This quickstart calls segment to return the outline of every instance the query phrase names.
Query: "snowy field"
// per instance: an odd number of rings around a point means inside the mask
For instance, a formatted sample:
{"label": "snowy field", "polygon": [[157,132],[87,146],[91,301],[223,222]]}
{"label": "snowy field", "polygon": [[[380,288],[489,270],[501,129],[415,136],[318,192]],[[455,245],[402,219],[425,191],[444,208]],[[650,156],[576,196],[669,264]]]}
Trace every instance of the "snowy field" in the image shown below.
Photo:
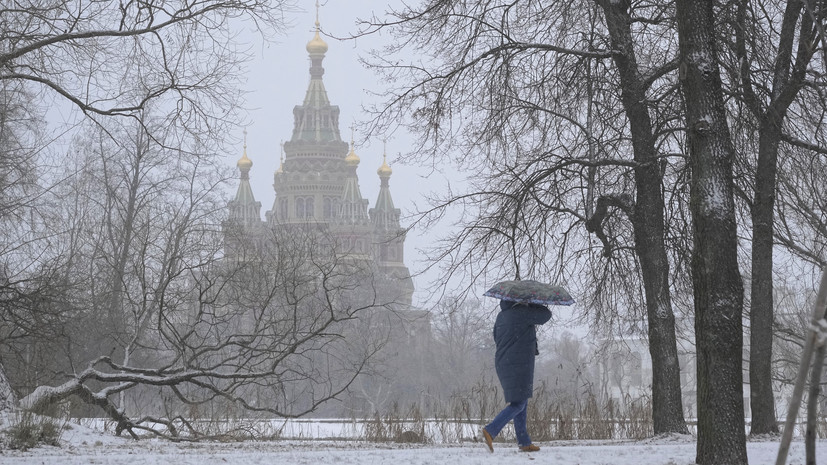
{"label": "snowy field", "polygon": [[[482,444],[470,442],[453,445],[407,445],[350,441],[293,440],[250,442],[185,444],[153,439],[135,441],[117,437],[74,424],[61,436],[62,447],[39,447],[28,451],[0,450],[0,462],[4,465],[79,465],[83,464],[174,465],[288,465],[292,464],[325,465],[370,464],[407,465],[441,464],[460,465],[510,463],[593,465],[689,465],[694,463],[695,443],[691,436],[677,436],[639,441],[566,441],[539,443],[541,451],[534,453],[522,453],[511,443],[496,443],[493,455]],[[774,464],[778,448],[778,440],[748,442],[749,461],[751,465]],[[799,439],[793,443],[787,464],[804,465],[804,445]],[[826,440],[819,443],[818,463],[825,463]]]}

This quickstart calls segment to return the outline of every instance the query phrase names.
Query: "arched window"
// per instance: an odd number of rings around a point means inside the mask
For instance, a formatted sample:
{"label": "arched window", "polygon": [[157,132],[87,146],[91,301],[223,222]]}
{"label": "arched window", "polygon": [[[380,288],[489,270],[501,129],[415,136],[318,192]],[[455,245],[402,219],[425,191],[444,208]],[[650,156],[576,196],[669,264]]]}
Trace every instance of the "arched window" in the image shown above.
{"label": "arched window", "polygon": [[279,202],[278,218],[282,220],[286,219],[288,215],[288,200],[286,199],[280,199]]}
{"label": "arched window", "polygon": [[301,219],[308,218],[312,218],[315,216],[314,211],[314,198],[311,196],[306,196],[302,197],[295,197],[295,213],[297,218]]}
{"label": "arched window", "polygon": [[296,197],[295,200],[295,213],[297,218],[304,218],[306,214],[305,205],[305,199],[302,197]]}
{"label": "arched window", "polygon": [[305,217],[308,218],[313,218],[315,217],[314,206],[314,198],[311,196],[305,198]]}

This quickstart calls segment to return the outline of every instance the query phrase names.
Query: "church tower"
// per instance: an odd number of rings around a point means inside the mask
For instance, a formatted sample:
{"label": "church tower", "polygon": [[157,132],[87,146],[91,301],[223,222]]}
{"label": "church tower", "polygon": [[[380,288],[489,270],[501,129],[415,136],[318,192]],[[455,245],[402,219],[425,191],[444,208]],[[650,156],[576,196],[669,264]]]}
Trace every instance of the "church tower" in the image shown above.
{"label": "church tower", "polygon": [[310,80],[303,103],[293,108],[294,124],[291,138],[283,147],[285,158],[275,175],[273,186],[277,196],[272,209],[268,214],[267,222],[286,223],[328,222],[333,220],[341,204],[341,194],[345,186],[345,181],[340,174],[346,170],[345,158],[349,147],[341,138],[339,130],[339,107],[330,104],[322,78],[324,74],[322,62],[328,47],[319,35],[319,23],[317,18],[315,35],[306,47],[311,62],[310,71]]}
{"label": "church tower", "polygon": [[339,107],[330,103],[323,79],[324,73],[323,60],[329,48],[321,37],[317,10],[314,36],[305,46],[310,59],[310,80],[302,103],[293,108],[293,127],[290,140],[282,144],[278,167],[273,176],[274,201],[262,224],[259,215],[260,203],[256,202],[249,185],[249,173],[252,163],[246,156],[246,141],[244,155],[238,163],[241,174],[239,193],[230,204],[230,217],[242,222],[259,223],[270,229],[303,225],[312,225],[328,232],[339,248],[338,252],[368,265],[380,274],[386,294],[405,307],[411,307],[413,283],[403,259],[405,231],[399,224],[400,210],[394,207],[388,184],[391,172],[385,158],[378,172],[380,180],[380,192],[375,208],[369,209],[369,200],[362,197],[357,170],[362,160],[356,153],[352,136],[349,144],[342,140],[339,127]]}
{"label": "church tower", "polygon": [[393,171],[387,163],[386,147],[383,153],[383,162],[377,171],[380,181],[380,190],[376,202],[375,208],[370,209],[370,216],[374,229],[373,233],[375,238],[375,254],[380,270],[388,276],[400,283],[400,289],[404,296],[404,300],[410,303],[414,289],[408,268],[404,263],[404,243],[406,231],[400,224],[400,210],[394,206],[389,186],[389,180]]}
{"label": "church tower", "polygon": [[236,164],[240,172],[239,185],[234,199],[228,202],[228,217],[223,226],[224,233],[225,255],[238,260],[245,260],[243,249],[248,251],[250,247],[243,247],[243,244],[257,244],[261,237],[263,226],[260,215],[261,203],[255,199],[250,183],[249,173],[254,163],[247,155],[246,137],[246,128],[244,134],[244,143],[242,156]]}

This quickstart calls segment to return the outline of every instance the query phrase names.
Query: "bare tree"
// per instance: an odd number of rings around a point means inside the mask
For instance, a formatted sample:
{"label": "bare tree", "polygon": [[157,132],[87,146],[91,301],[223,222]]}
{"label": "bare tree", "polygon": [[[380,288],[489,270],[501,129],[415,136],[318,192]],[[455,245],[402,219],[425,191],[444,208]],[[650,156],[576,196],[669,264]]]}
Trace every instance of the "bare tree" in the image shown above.
{"label": "bare tree", "polygon": [[[816,24],[823,21],[821,10],[816,16],[807,13],[803,1],[771,2],[740,2],[737,8],[721,8],[722,21],[720,60],[738,104],[729,106],[742,109],[733,119],[736,130],[743,131],[748,164],[749,180],[743,188],[744,192],[753,191],[748,203],[752,230],[749,329],[750,340],[749,374],[750,378],[751,434],[778,433],[772,381],[772,327],[774,311],[773,251],[775,243],[775,201],[777,194],[779,160],[786,155],[780,150],[785,140],[813,139],[801,131],[801,127],[810,127],[811,118],[801,117],[798,109],[817,92],[806,76],[818,71],[813,68],[818,34]],[[776,27],[753,27],[757,24],[774,24]]]}
{"label": "bare tree", "polygon": [[238,93],[232,86],[236,65],[245,55],[234,43],[234,25],[245,18],[254,21],[263,33],[269,35],[282,29],[283,11],[290,3],[283,0],[170,0],[157,2],[131,1],[118,3],[96,0],[79,5],[75,1],[30,1],[26,7],[2,9],[3,48],[0,52],[0,81],[24,83],[43,99],[51,95],[68,102],[89,116],[133,116],[152,102],[166,102],[168,114],[179,124],[193,130],[210,130],[233,114]]}
{"label": "bare tree", "polygon": [[827,168],[823,154],[792,149],[796,154],[784,157],[780,162],[778,181],[779,187],[776,201],[777,217],[775,232],[776,239],[794,256],[811,267],[822,268],[827,264],[827,219],[825,215],[827,208],[825,185],[822,175]]}
{"label": "bare tree", "polygon": [[[3,90],[0,133],[3,148],[0,157],[0,183],[4,183],[0,200],[0,219],[7,234],[0,249],[3,271],[3,321],[20,323],[0,341],[53,334],[40,340],[65,341],[57,323],[72,321],[73,302],[50,298],[79,283],[77,279],[67,281],[65,261],[78,258],[60,254],[77,252],[79,248],[68,246],[77,236],[62,244],[56,241],[67,237],[42,228],[55,225],[43,216],[56,211],[43,194],[53,191],[61,179],[48,170],[49,165],[63,166],[62,154],[49,149],[63,141],[64,126],[52,125],[53,133],[36,129],[51,106],[63,109],[62,113],[82,116],[108,131],[122,123],[105,121],[128,119],[144,123],[143,113],[150,110],[156,115],[155,124],[143,127],[143,135],[158,146],[183,150],[195,138],[202,144],[192,156],[219,148],[228,127],[241,119],[237,65],[247,57],[236,41],[236,27],[250,20],[266,38],[281,31],[285,10],[292,4],[287,0],[190,0],[113,2],[106,0],[85,2],[35,1],[0,7],[0,82]],[[115,288],[110,303],[115,303],[126,294]],[[78,214],[86,212],[88,205],[76,205]],[[125,264],[123,255],[114,254],[116,263]],[[104,277],[108,281],[117,280],[117,274]],[[119,232],[130,234],[128,227]],[[72,222],[84,219],[72,216]]]}
{"label": "bare tree", "polygon": [[[647,101],[647,92],[660,75],[674,69],[674,62],[668,60],[650,70],[641,70],[637,62],[632,31],[633,18],[630,6],[623,2],[599,1],[605,13],[613,50],[621,52],[612,55],[619,73],[621,98],[629,123],[636,165],[634,170],[636,193],[636,201],[632,206],[619,205],[630,210],[629,215],[635,231],[635,251],[639,261],[646,295],[648,335],[653,368],[653,417],[655,433],[672,432],[688,432],[683,418],[680,384],[680,367],[678,362],[674,316],[668,279],[669,271],[665,240],[665,204],[662,190],[664,171],[662,165],[665,161],[658,152],[654,126],[649,115],[650,110]],[[586,225],[597,229],[600,217],[596,215]],[[669,10],[664,9],[651,13],[668,14]]]}
{"label": "bare tree", "polygon": [[[687,432],[681,405],[679,369],[669,280],[670,266],[666,243],[664,180],[671,148],[677,149],[675,105],[676,93],[670,73],[675,70],[675,36],[668,19],[672,10],[656,5],[641,5],[633,12],[626,2],[533,3],[489,1],[466,4],[434,0],[414,9],[392,12],[393,21],[368,23],[367,28],[391,28],[402,37],[399,47],[415,48],[429,54],[430,62],[398,62],[388,58],[396,48],[392,47],[376,57],[372,64],[400,84],[386,96],[388,105],[378,111],[379,125],[410,115],[408,123],[420,134],[423,152],[435,165],[450,155],[459,167],[475,167],[470,190],[438,199],[427,213],[439,217],[448,207],[459,206],[467,216],[458,232],[436,248],[433,257],[446,265],[446,274],[457,276],[469,269],[470,281],[511,275],[576,283],[576,270],[589,270],[592,279],[582,285],[595,291],[593,302],[603,321],[616,322],[615,312],[630,312],[647,321],[654,376],[653,386],[655,433]],[[663,38],[656,45],[635,43],[646,34]],[[594,233],[603,246],[602,251],[592,245],[587,233]],[[646,310],[638,312],[637,297],[641,295]],[[635,27],[647,31],[635,37]],[[682,169],[673,167],[670,176]]]}
{"label": "bare tree", "polygon": [[[204,254],[204,244],[221,244],[221,232],[203,228],[213,222],[172,220],[164,228],[169,234],[163,243],[156,238],[153,244],[167,252],[143,257],[149,262],[137,278],[144,291],[141,302],[127,299],[136,309],[123,315],[130,324],[129,355],[120,361],[109,355],[93,357],[59,386],[41,386],[19,402],[23,408],[37,410],[74,396],[102,409],[118,423],[116,432],[128,431],[135,436],[140,429],[165,437],[197,439],[207,435],[194,420],[224,407],[286,417],[302,416],[346,391],[386,339],[371,337],[359,315],[384,309],[369,284],[373,275],[367,264],[346,256],[323,231],[312,228],[291,227],[274,231],[266,249],[251,248],[245,260],[217,260],[214,254]],[[155,392],[154,403],[136,403],[141,392]],[[120,403],[122,392],[133,398],[132,402]],[[131,320],[131,315],[140,315],[139,309],[145,309],[147,316]]]}
{"label": "bare tree", "polygon": [[743,301],[743,284],[737,261],[737,228],[734,202],[733,173],[734,149],[727,121],[719,67],[716,57],[718,46],[715,32],[714,1],[692,1],[678,0],[677,5],[677,24],[680,42],[680,79],[685,101],[689,157],[692,170],[690,200],[693,223],[693,238],[692,277],[694,285],[698,396],[698,437],[696,462],[700,464],[747,464],[744,424],[742,365],[743,337],[742,317]]}
{"label": "bare tree", "polygon": [[0,148],[0,201],[0,220],[5,228],[14,229],[16,224],[27,219],[25,214],[32,199],[37,197],[39,191],[35,166],[41,157],[39,153],[45,144],[41,141],[44,123],[36,105],[29,104],[32,94],[19,82],[0,81]]}
{"label": "bare tree", "polygon": [[547,373],[544,378],[548,395],[564,410],[579,412],[584,408],[585,400],[590,394],[594,394],[599,382],[592,349],[585,342],[568,332],[564,333],[544,346],[544,350],[550,352],[548,356],[543,355],[538,373]]}
{"label": "bare tree", "polygon": [[[39,185],[36,167],[42,156],[43,145],[42,138],[43,121],[37,106],[31,103],[31,95],[21,83],[2,81],[0,85],[0,227],[4,232],[0,238],[0,294],[0,319],[7,321],[16,320],[15,331],[9,334],[0,334],[0,343],[8,337],[16,338],[27,331],[50,331],[41,319],[39,327],[32,318],[19,318],[26,313],[20,311],[34,295],[43,294],[43,281],[37,283],[27,278],[27,264],[20,259],[37,247],[30,233],[33,224],[39,217],[35,202],[43,192]],[[0,360],[0,410],[8,409],[16,403],[16,394],[6,375],[4,364]]]}
{"label": "bare tree", "polygon": [[436,310],[432,319],[434,338],[435,368],[437,372],[435,377],[440,383],[437,387],[439,392],[450,394],[451,391],[466,392],[474,385],[487,370],[493,368],[492,342],[490,319],[485,317],[482,302],[471,300],[447,299]]}
{"label": "bare tree", "polygon": [[[387,339],[387,325],[377,329],[366,317],[388,311],[397,296],[381,292],[372,267],[363,259],[348,253],[327,230],[309,224],[278,227],[249,237],[232,220],[221,226],[227,212],[222,190],[228,178],[213,147],[194,137],[181,140],[175,150],[164,145],[180,129],[153,113],[151,105],[133,120],[95,121],[64,159],[61,180],[37,203],[42,220],[32,246],[16,255],[30,280],[17,283],[13,290],[29,296],[3,308],[0,331],[3,353],[19,368],[31,363],[40,378],[19,379],[27,370],[13,370],[10,377],[25,395],[18,405],[39,412],[65,400],[78,399],[117,421],[117,433],[147,431],[166,437],[196,439],[209,434],[195,418],[215,415],[219,409],[242,410],[272,416],[299,416],[312,411],[346,391]],[[236,243],[232,256],[222,256],[225,240]],[[31,352],[42,353],[43,359],[25,358]]]}

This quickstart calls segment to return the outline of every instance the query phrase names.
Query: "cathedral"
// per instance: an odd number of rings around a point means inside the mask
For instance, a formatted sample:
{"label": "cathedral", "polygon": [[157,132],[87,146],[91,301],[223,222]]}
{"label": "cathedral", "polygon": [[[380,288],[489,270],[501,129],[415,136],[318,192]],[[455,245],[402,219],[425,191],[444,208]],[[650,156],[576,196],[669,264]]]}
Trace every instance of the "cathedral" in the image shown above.
{"label": "cathedral", "polygon": [[[233,224],[250,238],[264,238],[266,230],[310,224],[325,230],[348,256],[367,262],[380,276],[384,285],[394,287],[395,302],[410,309],[414,285],[404,259],[405,230],[400,224],[400,209],[394,207],[389,185],[392,172],[385,155],[377,171],[380,190],[373,207],[361,194],[357,172],[361,160],[355,152],[352,139],[349,146],[341,137],[339,126],[339,107],[330,103],[324,84],[322,63],[329,46],[320,37],[317,18],[315,36],[305,45],[310,58],[310,81],[302,104],[293,107],[294,122],[291,139],[283,145],[278,167],[273,176],[274,202],[262,221],[260,211],[261,203],[255,199],[249,181],[253,162],[246,154],[246,131],[243,154],[236,164],[241,174],[236,197],[229,202],[228,224]],[[229,237],[225,229],[225,257],[232,259],[237,249],[237,238]]]}

